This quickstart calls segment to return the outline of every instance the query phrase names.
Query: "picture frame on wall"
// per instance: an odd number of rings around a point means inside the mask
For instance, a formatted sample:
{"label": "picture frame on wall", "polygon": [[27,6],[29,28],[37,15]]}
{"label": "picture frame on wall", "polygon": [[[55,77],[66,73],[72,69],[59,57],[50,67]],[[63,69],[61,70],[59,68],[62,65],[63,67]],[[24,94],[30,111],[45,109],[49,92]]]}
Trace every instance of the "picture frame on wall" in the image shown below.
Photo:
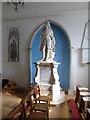
{"label": "picture frame on wall", "polygon": [[19,61],[19,33],[18,28],[14,27],[12,27],[12,29],[11,27],[9,31],[8,44],[8,61],[11,62],[15,62]]}

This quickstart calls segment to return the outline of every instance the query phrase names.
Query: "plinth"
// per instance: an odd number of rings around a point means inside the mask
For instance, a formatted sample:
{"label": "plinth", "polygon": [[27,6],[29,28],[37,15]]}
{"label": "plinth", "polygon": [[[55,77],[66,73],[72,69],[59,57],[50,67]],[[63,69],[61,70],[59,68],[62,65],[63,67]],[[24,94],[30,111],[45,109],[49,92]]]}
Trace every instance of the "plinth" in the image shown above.
{"label": "plinth", "polygon": [[55,61],[51,62],[43,61],[39,61],[35,63],[34,62],[36,69],[35,81],[38,85],[39,83],[40,89],[40,94],[45,96],[49,95],[51,98],[51,104],[56,105],[61,103],[65,101],[65,95],[63,91],[63,94],[61,90],[60,92],[61,87],[60,86],[58,71],[57,70],[59,64],[60,66],[60,63],[58,63]]}

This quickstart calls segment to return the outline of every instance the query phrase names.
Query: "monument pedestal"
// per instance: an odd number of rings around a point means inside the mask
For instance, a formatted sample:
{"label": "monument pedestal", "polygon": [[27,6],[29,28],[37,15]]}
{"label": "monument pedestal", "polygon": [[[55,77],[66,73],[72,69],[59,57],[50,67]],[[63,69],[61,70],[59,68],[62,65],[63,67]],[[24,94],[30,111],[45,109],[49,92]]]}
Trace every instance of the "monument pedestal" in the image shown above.
{"label": "monument pedestal", "polygon": [[55,62],[57,61],[50,62],[44,61],[41,61],[34,63],[36,67],[36,69],[35,82],[40,85],[40,88],[41,92],[40,90],[41,95],[47,96],[48,94],[51,98],[51,103],[52,105],[56,105],[61,103],[65,101],[65,95],[63,91],[60,91],[60,85],[58,72],[57,70],[58,66],[60,63]]}

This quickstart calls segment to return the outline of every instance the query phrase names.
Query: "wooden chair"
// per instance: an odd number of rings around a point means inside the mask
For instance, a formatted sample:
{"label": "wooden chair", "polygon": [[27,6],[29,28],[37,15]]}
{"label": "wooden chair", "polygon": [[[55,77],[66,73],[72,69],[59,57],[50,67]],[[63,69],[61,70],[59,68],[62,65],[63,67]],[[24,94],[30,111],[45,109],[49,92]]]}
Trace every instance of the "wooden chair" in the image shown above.
{"label": "wooden chair", "polygon": [[50,104],[50,97],[48,96],[41,96],[40,93],[40,89],[39,85],[36,85],[35,87],[35,91],[34,92],[36,96],[38,101],[40,102],[41,101],[48,103],[49,106]]}
{"label": "wooden chair", "polygon": [[19,105],[14,109],[7,115],[5,119],[2,120],[8,120],[6,119],[13,120],[11,119],[21,120],[19,119],[23,120],[24,118],[24,114],[22,105]]}
{"label": "wooden chair", "polygon": [[[30,99],[31,111],[35,111],[36,112],[36,111],[40,112],[44,112],[43,115],[45,113],[47,116],[48,119],[49,115],[49,111],[48,104],[46,103],[38,103],[38,101],[35,95],[36,94],[31,94],[30,97]],[[37,114],[38,113],[36,113],[36,114]]]}

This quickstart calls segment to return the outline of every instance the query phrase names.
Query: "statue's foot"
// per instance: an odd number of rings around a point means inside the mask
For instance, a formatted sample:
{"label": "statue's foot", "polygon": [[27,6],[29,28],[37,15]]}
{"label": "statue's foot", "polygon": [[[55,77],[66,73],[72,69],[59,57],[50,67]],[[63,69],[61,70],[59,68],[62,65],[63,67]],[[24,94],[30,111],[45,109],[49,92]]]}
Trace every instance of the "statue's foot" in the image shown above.
{"label": "statue's foot", "polygon": [[42,59],[38,62],[42,62],[46,60],[45,59]]}
{"label": "statue's foot", "polygon": [[48,59],[50,58],[46,59],[47,62],[53,62],[53,59]]}

